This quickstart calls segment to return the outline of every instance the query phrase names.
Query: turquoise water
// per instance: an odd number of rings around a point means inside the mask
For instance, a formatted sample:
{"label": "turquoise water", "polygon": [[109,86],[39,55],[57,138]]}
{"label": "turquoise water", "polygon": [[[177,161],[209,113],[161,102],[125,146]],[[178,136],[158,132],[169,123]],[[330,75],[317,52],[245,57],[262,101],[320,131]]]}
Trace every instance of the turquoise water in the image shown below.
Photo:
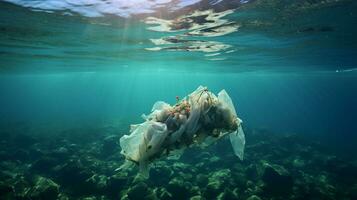
{"label": "turquoise water", "polygon": [[[258,1],[246,4],[233,5],[238,10],[224,17],[230,23],[236,23],[240,25],[237,31],[226,35],[213,37],[201,36],[178,36],[186,40],[201,40],[221,43],[230,47],[211,52],[197,51],[150,51],[146,49],[159,46],[149,40],[177,36],[186,31],[164,32],[149,30],[153,26],[144,22],[146,16],[125,18],[118,16],[87,17],[75,12],[70,17],[57,10],[52,13],[41,12],[3,2],[0,20],[1,32],[1,88],[3,105],[2,114],[4,119],[22,120],[55,118],[59,120],[104,117],[136,116],[149,111],[154,102],[161,99],[173,103],[175,95],[184,96],[199,85],[205,85],[216,91],[224,88],[231,92],[241,115],[247,116],[245,121],[255,127],[277,128],[284,125],[278,121],[291,121],[284,131],[301,132],[334,132],[341,127],[349,132],[353,129],[350,123],[356,116],[351,112],[351,117],[343,117],[348,110],[354,110],[356,82],[355,76],[357,48],[355,10],[355,3],[350,1],[312,2],[298,2],[284,3],[279,1],[267,2]],[[210,6],[220,11],[232,9],[232,5]],[[311,128],[303,128],[295,122],[297,120]],[[179,14],[174,13],[166,18],[171,19]],[[338,119],[339,123],[329,123]]]}
{"label": "turquoise water", "polygon": [[1,116],[3,122],[10,121],[26,121],[31,122],[53,120],[65,122],[85,120],[109,120],[119,118],[132,118],[136,121],[140,121],[142,113],[149,113],[153,104],[159,99],[174,104],[176,96],[185,96],[193,90],[198,85],[206,85],[213,91],[217,93],[223,88],[229,91],[235,103],[237,111],[248,127],[264,128],[280,132],[287,132],[305,134],[318,134],[340,136],[354,136],[355,127],[353,125],[356,118],[356,95],[353,91],[357,91],[356,76],[348,74],[309,74],[260,73],[219,74],[158,72],[154,73],[119,73],[101,72],[79,73],[43,74],[31,75],[27,74],[17,75],[3,75],[0,88],[3,94]]}
{"label": "turquoise water", "polygon": [[[108,1],[107,7],[99,1],[40,1],[9,0],[0,2],[0,121],[2,140],[0,147],[2,160],[0,179],[1,191],[6,191],[7,199],[100,198],[118,199],[126,196],[130,199],[150,197],[138,197],[129,191],[143,190],[154,193],[158,199],[165,199],[161,190],[168,189],[172,199],[188,199],[197,195],[207,199],[216,199],[222,192],[227,196],[225,188],[213,190],[209,182],[227,174],[227,168],[233,178],[224,184],[235,194],[225,199],[246,199],[255,195],[263,199],[354,199],[357,195],[357,180],[348,177],[356,168],[356,156],[350,154],[356,150],[357,88],[357,5],[355,1],[346,0],[308,1],[227,1]],[[130,124],[142,122],[141,114],[150,112],[152,105],[159,100],[174,104],[176,96],[184,97],[200,85],[206,86],[216,94],[223,88],[230,94],[239,116],[242,120],[247,139],[247,161],[241,162],[230,157],[231,149],[222,148],[225,143],[215,145],[205,153],[189,160],[192,150],[178,162],[161,160],[154,170],[159,176],[167,176],[167,180],[151,178],[145,185],[137,185],[133,180],[134,172],[118,175],[114,170],[123,162],[118,144],[108,155],[100,153],[108,136],[118,137],[128,133]],[[269,182],[269,171],[259,174],[265,163],[283,166],[291,175],[294,182],[293,190],[288,194],[276,192],[273,184]],[[29,173],[45,177],[55,182],[60,189],[52,197],[32,189],[43,180],[31,177]],[[88,177],[82,178],[82,171],[89,170],[95,175],[104,175],[107,181],[103,188],[87,192],[92,187],[101,187],[99,183],[88,186]],[[62,173],[61,163],[71,167],[71,160],[94,155],[91,159]],[[197,174],[194,169],[211,180],[205,184],[194,178],[190,179],[179,173]],[[176,179],[192,182],[200,192],[181,188]],[[18,189],[19,181],[6,175],[10,172],[24,178],[24,186],[29,192]],[[299,148],[285,147],[286,135],[292,136]],[[51,171],[41,165],[35,169],[25,166],[32,166],[44,159]],[[170,175],[158,173],[173,165],[177,166]],[[67,179],[73,175],[78,178],[77,186],[71,185]],[[298,184],[305,181],[315,185],[308,189]],[[116,177],[126,177],[125,181],[115,186]],[[69,150],[65,154],[56,152],[61,146]],[[257,177],[251,175],[251,168],[258,168]],[[215,165],[215,159],[221,160],[222,166]],[[303,138],[312,143],[304,142],[294,136]],[[309,152],[307,157],[303,152],[306,148]],[[298,165],[302,159],[306,165]],[[203,168],[198,162],[206,162]],[[180,196],[183,191],[190,195]]]}

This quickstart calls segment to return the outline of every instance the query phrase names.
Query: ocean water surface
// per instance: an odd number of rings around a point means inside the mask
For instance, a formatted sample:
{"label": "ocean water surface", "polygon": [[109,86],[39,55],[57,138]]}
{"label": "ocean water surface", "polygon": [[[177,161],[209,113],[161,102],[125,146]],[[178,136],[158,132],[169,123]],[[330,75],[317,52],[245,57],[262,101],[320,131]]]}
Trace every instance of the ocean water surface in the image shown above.
{"label": "ocean water surface", "polygon": [[[71,1],[43,0],[39,1],[2,0],[0,6],[0,199],[248,199],[357,199],[356,123],[357,115],[357,2],[350,0],[304,0],[300,1],[228,0],[109,0]],[[179,159],[161,158],[152,163],[149,179],[137,178],[138,166],[118,171],[125,159],[120,153],[119,137],[129,133],[130,125],[143,122],[142,113],[149,114],[154,103],[161,100],[175,105],[176,97],[183,98],[202,84],[216,94],[224,88],[232,99],[246,136],[245,157],[243,161],[234,156],[228,140],[224,138],[206,148],[194,147],[188,148]]]}

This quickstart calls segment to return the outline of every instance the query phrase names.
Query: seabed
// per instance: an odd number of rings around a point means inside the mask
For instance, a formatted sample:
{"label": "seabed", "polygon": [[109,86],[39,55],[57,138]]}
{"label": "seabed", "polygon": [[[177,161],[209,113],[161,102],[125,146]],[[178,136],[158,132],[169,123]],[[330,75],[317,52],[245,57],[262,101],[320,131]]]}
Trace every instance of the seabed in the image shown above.
{"label": "seabed", "polygon": [[357,199],[357,185],[354,178],[357,174],[357,164],[356,160],[337,157],[327,146],[310,140],[299,134],[277,134],[262,130],[245,128],[247,142],[244,161],[240,161],[233,153],[230,148],[229,140],[222,140],[204,150],[197,147],[189,148],[178,160],[172,159],[160,159],[152,164],[149,179],[143,179],[137,176],[138,167],[122,171],[115,170],[125,161],[120,152],[119,139],[121,135],[118,131],[128,129],[127,126],[118,127],[107,125],[93,126],[87,126],[57,130],[49,129],[47,134],[40,133],[45,131],[23,124],[1,128],[0,150],[0,199],[84,199],[88,200],[101,199],[160,199],[164,200],[175,199],[246,199],[250,200],[269,199]]}

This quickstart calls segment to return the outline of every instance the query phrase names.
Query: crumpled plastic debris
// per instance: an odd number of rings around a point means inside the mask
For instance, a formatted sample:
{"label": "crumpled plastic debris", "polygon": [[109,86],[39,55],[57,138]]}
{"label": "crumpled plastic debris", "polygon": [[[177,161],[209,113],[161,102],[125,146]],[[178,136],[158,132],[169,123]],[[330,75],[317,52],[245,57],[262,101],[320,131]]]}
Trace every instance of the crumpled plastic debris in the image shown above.
{"label": "crumpled plastic debris", "polygon": [[177,102],[174,106],[159,100],[155,103],[149,115],[143,115],[145,122],[131,126],[130,135],[125,135],[120,138],[121,154],[125,155],[126,161],[120,169],[131,167],[134,163],[139,166],[141,175],[148,178],[149,170],[149,164],[159,158],[176,154],[184,149],[193,145],[204,145],[208,140],[211,143],[229,134],[229,136],[235,155],[243,160],[245,142],[245,138],[242,126],[242,120],[238,118],[233,103],[231,99],[225,90],[220,91],[217,96],[208,90],[207,87],[199,86],[196,90],[181,100],[176,96]]}

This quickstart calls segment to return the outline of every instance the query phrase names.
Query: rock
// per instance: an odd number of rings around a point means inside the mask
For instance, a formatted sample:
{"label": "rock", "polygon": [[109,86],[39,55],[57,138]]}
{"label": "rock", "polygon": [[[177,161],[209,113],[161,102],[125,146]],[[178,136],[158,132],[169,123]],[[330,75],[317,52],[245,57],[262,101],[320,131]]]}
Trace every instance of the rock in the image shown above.
{"label": "rock", "polygon": [[196,181],[198,186],[202,187],[207,185],[208,183],[208,176],[203,174],[198,174],[196,177]]}
{"label": "rock", "polygon": [[160,185],[167,184],[168,181],[169,183],[170,178],[173,173],[173,172],[170,168],[165,165],[166,166],[155,167],[151,168],[150,171],[150,178],[155,184]]}
{"label": "rock", "polygon": [[326,157],[325,164],[324,166],[328,172],[338,174],[337,180],[345,183],[351,185],[355,183],[356,183],[356,181],[355,177],[357,177],[357,164],[347,162],[341,159],[339,159],[335,156],[329,156],[331,157]]}
{"label": "rock", "polygon": [[176,172],[182,172],[187,171],[185,170],[189,168],[189,167],[188,165],[180,162],[176,162],[172,165],[171,169]]}
{"label": "rock", "polygon": [[213,156],[207,159],[209,160],[205,161],[209,164],[210,167],[215,167],[213,168],[218,167],[222,164],[222,162],[220,158],[216,156]]}
{"label": "rock", "polygon": [[228,169],[224,169],[213,173],[211,175],[209,178],[209,180],[208,184],[204,193],[204,196],[208,199],[215,199],[219,194],[222,191],[223,187],[227,187],[228,182],[230,177],[231,177],[231,171]]}
{"label": "rock", "polygon": [[192,197],[191,196],[190,200],[204,200],[205,198],[200,195],[196,195]]}
{"label": "rock", "polygon": [[130,200],[127,194],[123,194],[121,195],[120,196],[120,200]]}
{"label": "rock", "polygon": [[69,150],[65,147],[61,147],[57,149],[51,153],[51,157],[55,157],[55,158],[63,160],[68,158],[70,155],[70,154]]}
{"label": "rock", "polygon": [[51,171],[52,168],[56,166],[59,162],[55,159],[51,157],[43,157],[38,160],[37,160],[31,165],[30,169],[34,171],[40,172],[42,173]]}
{"label": "rock", "polygon": [[312,186],[311,184],[310,193],[311,197],[315,199],[337,199],[336,188],[332,185],[331,185],[328,177],[327,174],[323,173],[314,178]]}
{"label": "rock", "polygon": [[0,199],[11,199],[10,196],[14,191],[13,187],[9,185],[2,183],[0,183]]}
{"label": "rock", "polygon": [[172,179],[171,179],[168,185],[167,186],[167,190],[172,194],[173,198],[178,199],[188,199],[190,196],[190,189],[192,186],[193,185],[188,182],[184,182],[184,181],[182,178],[176,177]]}
{"label": "rock", "polygon": [[127,185],[128,179],[128,174],[126,173],[121,172],[111,176],[108,180],[107,185],[107,189],[108,193],[112,196],[117,196],[123,188]]}
{"label": "rock", "polygon": [[1,171],[0,169],[0,180],[3,181],[7,180],[12,179],[16,176],[16,173],[10,170],[5,169],[0,167]]}
{"label": "rock", "polygon": [[92,171],[88,169],[83,167],[79,162],[73,161],[71,161],[59,167],[56,167],[56,171],[55,171],[60,184],[65,186],[70,189],[72,194],[77,195],[89,195],[94,194],[92,193],[97,191],[88,190],[88,185],[85,180],[87,180],[95,174]]}
{"label": "rock", "polygon": [[196,151],[200,153],[196,153],[197,155],[196,154],[197,159],[201,160],[206,159],[208,159],[212,157],[212,156],[209,152],[205,151]]}
{"label": "rock", "polygon": [[89,196],[87,197],[83,197],[78,200],[96,200],[98,199],[94,196]]}
{"label": "rock", "polygon": [[101,149],[101,153],[104,155],[110,155],[114,153],[119,150],[119,146],[118,142],[119,140],[119,136],[115,135],[111,135],[111,136],[106,137],[103,142],[103,144]]}
{"label": "rock", "polygon": [[253,195],[249,197],[248,196],[247,200],[261,200],[261,198],[255,195]]}
{"label": "rock", "polygon": [[66,147],[60,147],[57,151],[58,153],[62,153],[66,154],[70,152],[69,151]]}
{"label": "rock", "polygon": [[151,200],[158,200],[157,196],[150,190],[150,193],[144,197],[144,199]]}
{"label": "rock", "polygon": [[262,192],[261,186],[262,182],[260,181],[256,182],[256,183],[251,181],[247,181],[246,184],[246,190],[244,192],[246,196],[261,194]]}
{"label": "rock", "polygon": [[259,178],[258,170],[257,169],[256,165],[252,164],[250,164],[247,168],[245,173],[246,173],[247,178],[251,180],[258,180]]}
{"label": "rock", "polygon": [[265,162],[264,167],[264,172],[262,178],[265,184],[263,189],[265,194],[270,195],[270,194],[275,195],[286,195],[290,193],[292,189],[293,183],[293,179],[289,172],[283,167],[278,165],[271,165]]}
{"label": "rock", "polygon": [[244,189],[246,186],[247,179],[245,175],[242,173],[233,173],[233,175],[232,175],[234,179],[234,185],[239,188]]}
{"label": "rock", "polygon": [[177,176],[181,177],[184,181],[191,181],[193,176],[191,173],[187,172],[180,172],[176,174],[178,175]]}
{"label": "rock", "polygon": [[57,200],[69,200],[70,199],[66,194],[60,193],[58,196]]}
{"label": "rock", "polygon": [[153,193],[148,187],[146,183],[142,182],[140,182],[135,185],[128,190],[127,194],[130,200],[140,199],[152,199],[156,197],[151,195],[154,195],[151,193]]}
{"label": "rock", "polygon": [[294,159],[292,163],[293,167],[298,168],[303,168],[305,165],[305,161],[301,159],[297,158],[295,159]]}
{"label": "rock", "polygon": [[198,186],[191,186],[190,191],[191,196],[196,195],[201,195],[201,188]]}
{"label": "rock", "polygon": [[206,192],[205,190],[204,195],[206,198],[216,198],[216,197],[219,193],[222,188],[223,183],[219,181],[211,181],[213,182],[209,182],[206,188]]}
{"label": "rock", "polygon": [[30,186],[29,182],[25,180],[26,179],[22,176],[18,176],[17,175],[16,180],[13,184],[14,193],[15,199],[26,199],[26,196],[29,190]]}
{"label": "rock", "polygon": [[99,175],[95,174],[86,180],[86,184],[89,191],[90,190],[94,192],[99,193],[103,192],[106,188],[107,186],[107,182],[108,178],[104,175]]}
{"label": "rock", "polygon": [[[233,173],[240,173],[245,175],[247,167],[245,163],[244,165],[242,162],[237,163],[233,164],[234,165],[230,168]],[[228,160],[227,160],[225,165],[232,165],[231,162],[230,164]],[[232,159],[236,159],[234,158],[236,157],[232,158]]]}
{"label": "rock", "polygon": [[222,180],[227,180],[227,177],[228,179],[231,175],[231,171],[228,169],[224,169],[217,171],[212,174],[210,178],[211,179],[218,179],[224,181]]}
{"label": "rock", "polygon": [[59,188],[60,186],[56,183],[54,182],[50,179],[42,177],[37,177],[35,183],[34,187],[30,189],[29,195],[31,199],[45,200],[52,199],[57,199],[57,197],[59,193]]}
{"label": "rock", "polygon": [[198,163],[194,165],[196,169],[197,168],[202,170],[206,170],[209,168],[207,167],[205,162],[198,162]]}
{"label": "rock", "polygon": [[224,192],[220,193],[217,198],[219,200],[225,200],[238,199],[238,196],[229,189],[227,188],[225,188]]}
{"label": "rock", "polygon": [[172,199],[172,194],[165,189],[167,188],[161,187],[163,188],[158,188],[156,191],[156,196],[161,200],[172,200],[173,198]]}
{"label": "rock", "polygon": [[93,172],[83,167],[77,162],[73,160],[69,162],[58,168],[58,169],[57,173],[59,177],[64,183],[64,184],[68,184],[72,185],[81,184],[85,182],[86,180],[92,176],[93,176]]}
{"label": "rock", "polygon": [[254,182],[249,180],[246,182],[246,187],[249,188],[255,187],[254,186]]}

